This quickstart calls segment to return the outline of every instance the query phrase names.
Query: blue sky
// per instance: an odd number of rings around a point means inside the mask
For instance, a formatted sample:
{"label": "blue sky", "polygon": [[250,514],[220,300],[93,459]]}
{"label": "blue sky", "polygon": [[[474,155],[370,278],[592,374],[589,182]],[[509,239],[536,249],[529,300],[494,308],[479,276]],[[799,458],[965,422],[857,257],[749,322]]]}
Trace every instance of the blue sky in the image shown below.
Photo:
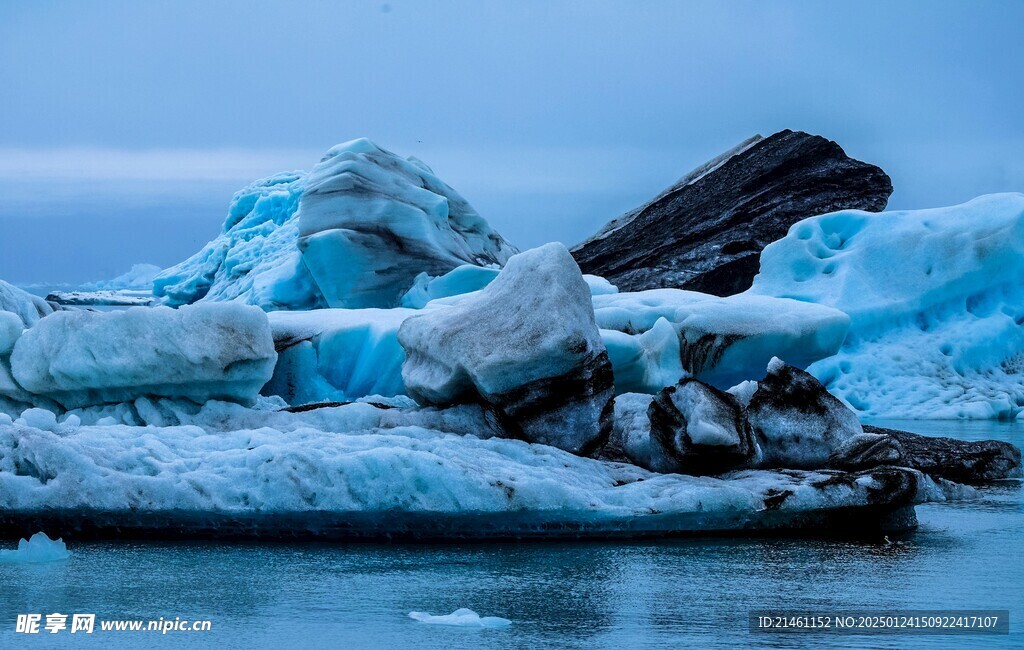
{"label": "blue sky", "polygon": [[0,2],[0,277],[14,282],[77,282],[113,276],[138,261],[168,265],[186,257],[217,233],[233,191],[255,178],[286,169],[307,169],[333,144],[363,135],[398,153],[423,158],[511,241],[523,248],[556,239],[571,244],[662,189],[691,168],[751,135],[792,127],[836,139],[851,155],[881,165],[894,179],[893,209],[953,204],[987,192],[1024,190],[1024,40],[1024,3],[1018,2],[466,2],[265,2],[61,2]]}

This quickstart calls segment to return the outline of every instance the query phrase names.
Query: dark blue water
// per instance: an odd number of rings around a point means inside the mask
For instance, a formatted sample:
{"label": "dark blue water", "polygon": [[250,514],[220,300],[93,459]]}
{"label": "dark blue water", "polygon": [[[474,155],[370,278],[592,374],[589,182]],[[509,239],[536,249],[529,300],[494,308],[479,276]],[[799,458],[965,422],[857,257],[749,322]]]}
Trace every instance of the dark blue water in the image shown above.
{"label": "dark blue water", "polygon": [[[83,543],[67,540],[74,556],[66,562],[44,566],[0,565],[0,647],[187,647],[500,648],[539,647],[597,648],[706,646],[915,648],[920,647],[1024,647],[1024,500],[1019,480],[984,488],[975,502],[919,507],[920,530],[897,543],[802,539],[706,539],[627,543],[525,543],[434,545],[345,544]],[[989,608],[1011,610],[1010,637],[837,636],[751,635],[747,628],[747,610],[771,607],[797,609],[874,609]],[[27,636],[14,633],[16,613],[96,613],[99,618],[179,618],[212,620],[211,632],[105,632]],[[888,423],[880,424],[969,439],[991,437],[1022,444],[1024,427],[1010,423]],[[482,630],[427,626],[406,617],[411,610],[447,613],[461,607],[514,620],[509,628]]]}

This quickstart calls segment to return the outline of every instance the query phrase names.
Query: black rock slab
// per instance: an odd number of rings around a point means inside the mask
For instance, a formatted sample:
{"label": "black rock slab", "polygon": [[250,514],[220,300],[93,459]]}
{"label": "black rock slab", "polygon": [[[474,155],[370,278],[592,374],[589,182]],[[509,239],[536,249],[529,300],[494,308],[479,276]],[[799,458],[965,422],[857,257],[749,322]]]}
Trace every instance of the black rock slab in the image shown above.
{"label": "black rock slab", "polygon": [[689,174],[653,200],[607,224],[604,229],[571,251],[583,272],[604,276],[623,291],[637,291],[656,288],[683,288],[725,297],[748,289],[758,271],[760,250],[785,235],[791,225],[805,218],[842,209],[883,210],[893,190],[890,178],[879,167],[850,158],[838,144],[825,138],[797,131],[784,130],[766,138],[755,136]]}

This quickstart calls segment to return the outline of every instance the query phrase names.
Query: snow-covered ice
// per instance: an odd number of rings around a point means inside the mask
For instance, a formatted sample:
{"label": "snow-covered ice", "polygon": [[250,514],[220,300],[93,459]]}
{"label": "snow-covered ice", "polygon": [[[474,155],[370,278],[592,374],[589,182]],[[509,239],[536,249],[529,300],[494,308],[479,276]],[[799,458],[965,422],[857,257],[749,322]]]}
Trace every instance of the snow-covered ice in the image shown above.
{"label": "snow-covered ice", "polygon": [[429,624],[463,627],[486,628],[497,628],[510,626],[512,621],[501,617],[487,616],[482,617],[472,610],[467,608],[460,608],[447,615],[432,615],[426,612],[412,611],[407,616],[419,622]]}
{"label": "snow-covered ice", "polygon": [[849,317],[836,309],[792,300],[753,295],[732,296],[723,298],[695,292],[673,289],[656,289],[647,291],[593,296],[594,311],[616,373],[616,387],[619,392],[655,392],[678,381],[681,376],[690,375],[723,389],[745,380],[757,379],[772,356],[782,356],[790,364],[801,367],[833,354],[840,348],[849,327]]}
{"label": "snow-covered ice", "polygon": [[299,246],[306,265],[330,307],[396,307],[421,272],[436,277],[466,263],[481,266],[504,263],[516,250],[488,225],[465,200],[419,160],[401,158],[366,139],[358,139],[332,147],[306,178],[298,210]]}
{"label": "snow-covered ice", "polygon": [[[793,225],[786,237],[764,248],[759,273],[748,295],[769,295],[834,307],[850,315],[852,326],[840,352],[807,368],[833,392],[864,417],[917,418],[1010,418],[1020,414],[1024,400],[1024,287],[1020,281],[1024,269],[1024,194],[1012,193],[983,196],[961,205],[936,209],[874,213],[848,210],[810,218]],[[793,363],[782,350],[774,353]]]}
{"label": "snow-covered ice", "polygon": [[31,564],[67,560],[71,555],[62,539],[52,540],[43,532],[39,532],[26,539],[20,539],[16,550],[0,549],[0,563],[20,563]]}
{"label": "snow-covered ice", "polygon": [[42,319],[19,338],[11,355],[12,375],[20,386],[31,393],[44,396],[67,408],[100,403],[127,401],[143,395],[180,397],[202,402],[215,398],[251,402],[272,375],[276,357],[267,316],[257,308],[239,304],[204,304],[172,309],[166,307],[138,308],[110,312],[62,311]]}

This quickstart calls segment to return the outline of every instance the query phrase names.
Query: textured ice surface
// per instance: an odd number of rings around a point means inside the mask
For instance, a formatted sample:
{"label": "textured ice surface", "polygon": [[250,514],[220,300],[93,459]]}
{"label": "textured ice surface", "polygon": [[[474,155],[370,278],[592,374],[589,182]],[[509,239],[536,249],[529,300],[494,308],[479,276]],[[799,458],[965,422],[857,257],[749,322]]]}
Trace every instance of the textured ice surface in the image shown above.
{"label": "textured ice surface", "polygon": [[43,532],[39,532],[26,539],[20,539],[16,550],[8,550],[0,549],[0,563],[40,563],[67,560],[71,555],[62,539],[52,540]]}
{"label": "textured ice surface", "polygon": [[849,318],[838,310],[797,301],[760,296],[743,295],[721,298],[700,293],[673,289],[657,289],[647,291],[594,296],[593,301],[598,327],[617,333],[602,332],[616,372],[616,387],[619,392],[656,392],[665,386],[675,384],[685,372],[720,388],[727,388],[742,381],[760,377],[766,364],[774,356],[784,357],[787,363],[800,367],[833,354],[839,349],[849,326]]}
{"label": "textured ice surface", "polygon": [[53,312],[54,307],[41,298],[31,294],[0,279],[0,312],[10,312],[16,314],[27,328],[41,318]]}
{"label": "textured ice surface", "polygon": [[258,306],[266,310],[315,308],[324,304],[319,290],[303,264],[297,245],[298,231],[296,211],[304,183],[301,171],[277,174],[254,182],[235,194],[221,234],[188,259],[164,271],[154,279],[154,294],[170,305],[190,304],[200,300],[223,301],[234,300]]}
{"label": "textured ice surface", "polygon": [[[794,225],[785,238],[768,246],[761,255],[761,270],[750,292],[832,306],[849,314],[852,326],[840,353],[811,365],[808,370],[863,416],[901,418],[1010,418],[1021,412],[1024,396],[1024,285],[1024,195],[1015,193],[983,196],[962,205],[937,209],[876,213],[845,211],[809,218]],[[777,351],[789,364],[794,360]]]}
{"label": "textured ice surface", "polygon": [[301,196],[298,211],[299,246],[306,264],[330,307],[396,307],[421,272],[436,277],[466,263],[481,266],[504,263],[515,251],[460,195],[434,175],[427,166],[416,160],[401,158],[362,138],[332,147],[305,179],[305,188]]}
{"label": "textured ice surface", "polygon": [[[512,440],[464,435],[458,427],[483,429],[478,411],[465,407],[448,412],[378,408],[364,403],[299,413],[273,412],[265,399],[257,409],[212,401],[203,406],[139,400],[131,408],[157,426],[87,425],[53,431],[19,424],[0,424],[0,513],[9,518],[33,513],[142,524],[207,521],[214,525],[250,520],[255,525],[272,516],[289,517],[292,532],[336,526],[353,534],[419,531],[485,535],[602,531],[640,532],[737,528],[762,523],[792,524],[792,517],[824,509],[879,503],[882,475],[821,472],[744,471],[721,478],[653,474],[633,466],[584,458],[551,447]],[[941,500],[957,494],[916,472],[906,472],[910,492],[894,498]],[[94,422],[101,413],[108,423],[127,405],[78,410],[84,423]]]}
{"label": "textured ice surface", "polygon": [[39,321],[19,338],[11,355],[12,374],[22,388],[34,394],[43,395],[66,407],[130,400],[143,395],[181,397],[200,402],[215,398],[251,402],[272,374],[276,356],[267,316],[259,309],[239,304],[204,304],[172,309],[166,307],[138,308],[109,312],[61,311]]}
{"label": "textured ice surface", "polygon": [[474,611],[467,608],[460,608],[447,615],[432,615],[426,612],[413,611],[408,614],[409,617],[421,623],[462,627],[489,628],[497,628],[509,626],[513,622],[508,619],[492,616],[481,617]]}

